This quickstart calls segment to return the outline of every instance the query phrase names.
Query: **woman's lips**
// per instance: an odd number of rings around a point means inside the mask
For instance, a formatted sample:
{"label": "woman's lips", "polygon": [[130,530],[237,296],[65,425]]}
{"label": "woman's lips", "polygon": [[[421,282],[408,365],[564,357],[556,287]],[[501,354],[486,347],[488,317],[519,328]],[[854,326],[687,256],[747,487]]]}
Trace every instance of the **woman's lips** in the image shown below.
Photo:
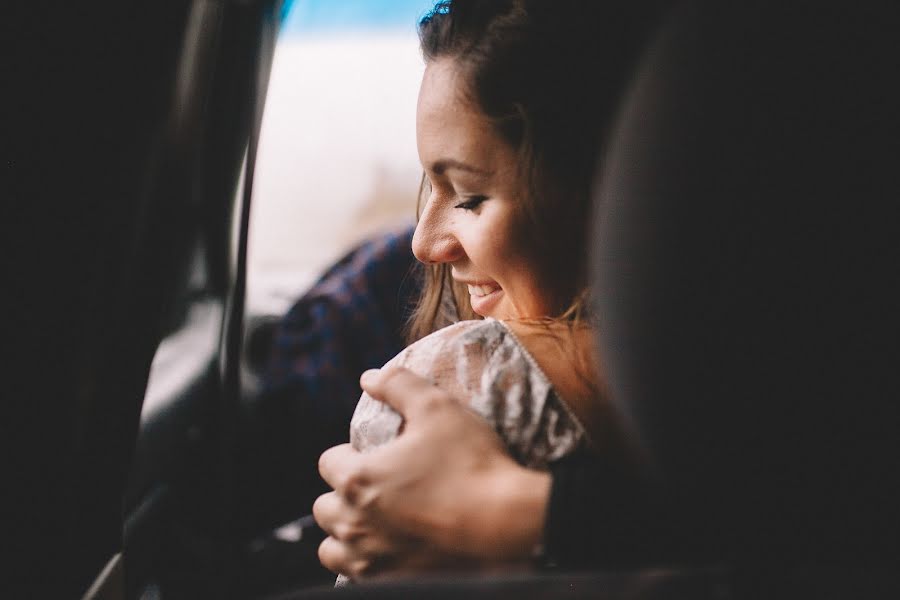
{"label": "woman's lips", "polygon": [[469,284],[467,285],[470,296],[470,300],[473,311],[482,316],[488,316],[492,309],[500,299],[503,292],[502,288],[496,284],[491,283],[477,285]]}
{"label": "woman's lips", "polygon": [[500,289],[498,285],[491,283],[481,284],[477,285],[469,284],[467,285],[470,295],[479,297],[486,296]]}

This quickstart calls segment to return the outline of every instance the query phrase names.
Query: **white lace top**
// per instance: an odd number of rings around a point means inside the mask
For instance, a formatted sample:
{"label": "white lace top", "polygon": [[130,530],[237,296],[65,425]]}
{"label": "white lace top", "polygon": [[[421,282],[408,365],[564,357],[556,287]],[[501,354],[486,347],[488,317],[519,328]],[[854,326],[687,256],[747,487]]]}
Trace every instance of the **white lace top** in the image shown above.
{"label": "white lace top", "polygon": [[[510,453],[520,464],[532,468],[544,469],[551,462],[573,452],[588,441],[583,426],[558,395],[537,363],[509,328],[500,320],[486,319],[460,322],[437,331],[407,347],[384,366],[399,365],[430,379],[439,387],[462,400],[491,423],[505,443]],[[382,444],[398,435],[402,419],[393,409],[363,393],[351,421],[350,440],[353,447],[363,452]]]}

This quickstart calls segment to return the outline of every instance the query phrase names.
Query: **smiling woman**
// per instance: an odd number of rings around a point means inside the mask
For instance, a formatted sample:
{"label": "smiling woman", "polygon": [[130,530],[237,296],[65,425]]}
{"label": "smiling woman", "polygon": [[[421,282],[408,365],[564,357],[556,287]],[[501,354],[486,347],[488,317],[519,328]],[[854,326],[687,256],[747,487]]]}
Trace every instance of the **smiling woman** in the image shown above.
{"label": "smiling woman", "polygon": [[[568,2],[559,6],[515,2],[471,7],[443,2],[420,23],[420,39],[427,66],[420,91],[417,118],[418,151],[425,173],[417,237],[416,255],[429,265],[425,292],[409,332],[415,340],[455,320],[490,316],[498,318],[578,320],[585,310],[586,268],[585,238],[597,144],[615,105],[617,89],[627,65],[629,27],[628,10],[613,3]],[[461,261],[451,253],[467,246],[473,251]],[[625,28],[619,32],[604,29],[614,23]]]}
{"label": "smiling woman", "polygon": [[[593,323],[587,307],[586,240],[597,142],[611,114],[625,62],[610,23],[628,26],[627,8],[592,2],[551,3],[522,0],[491,2],[458,0],[441,2],[420,21],[419,34],[426,65],[419,92],[416,123],[417,148],[424,175],[413,251],[427,267],[426,285],[410,328],[411,344],[384,367],[388,373],[400,366],[428,379],[443,392],[462,401],[483,419],[468,424],[477,431],[488,426],[499,434],[497,442],[520,467],[546,471],[553,462],[575,454],[602,452],[610,458],[625,455],[593,349]],[[337,489],[316,501],[316,518],[331,535],[319,548],[323,565],[354,577],[374,574],[405,552],[396,547],[380,550],[362,561],[351,558],[368,544],[358,525],[363,483],[331,466],[322,473]],[[423,562],[409,555],[415,570],[474,564],[493,567],[527,564],[539,540],[540,527],[524,526],[510,539],[499,539],[494,546],[474,548],[460,539]],[[364,392],[351,424],[351,445],[357,452],[371,452],[402,434],[403,416]],[[453,530],[454,524],[435,519],[406,525],[400,546],[428,530]],[[541,520],[541,501],[528,504],[529,524]],[[548,478],[536,477],[532,489],[547,489]]]}
{"label": "smiling woman", "polygon": [[421,211],[413,245],[414,254],[422,263],[445,265],[456,284],[466,286],[472,311],[480,316],[508,319],[551,315],[555,307],[549,288],[540,285],[547,280],[528,237],[522,198],[525,194],[515,149],[495,131],[490,122],[467,97],[465,84],[453,59],[444,58],[430,63],[426,69],[419,97],[417,120],[417,135],[419,154],[426,176],[427,199]]}
{"label": "smiling woman", "polygon": [[[417,147],[424,174],[419,220],[412,243],[415,256],[431,268],[412,327],[413,338],[429,332],[386,365],[402,366],[427,376],[456,397],[470,399],[470,405],[502,431],[505,443],[521,463],[538,467],[591,443],[592,435],[606,429],[603,384],[594,366],[590,319],[582,305],[586,297],[584,249],[596,139],[602,122],[594,108],[609,103],[602,88],[594,89],[575,76],[565,97],[545,91],[556,76],[556,66],[596,55],[595,41],[586,34],[548,49],[537,43],[541,35],[566,37],[577,33],[570,24],[572,13],[545,10],[537,3],[511,1],[485,5],[458,0],[440,3],[420,22],[420,38],[426,65],[419,92],[416,122]],[[364,393],[351,427],[351,440],[362,450],[399,432],[400,419]],[[581,151],[561,162],[557,154],[564,146]],[[585,13],[580,18],[596,17],[584,3],[571,6]]]}

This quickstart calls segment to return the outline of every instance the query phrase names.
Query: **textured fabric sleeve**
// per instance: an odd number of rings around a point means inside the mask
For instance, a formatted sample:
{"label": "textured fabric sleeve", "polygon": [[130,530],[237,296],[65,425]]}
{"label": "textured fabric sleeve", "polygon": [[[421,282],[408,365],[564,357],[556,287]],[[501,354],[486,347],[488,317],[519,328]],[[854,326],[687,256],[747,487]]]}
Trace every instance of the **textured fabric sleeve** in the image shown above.
{"label": "textured fabric sleeve", "polygon": [[[438,331],[408,347],[387,365],[403,366],[430,380],[481,415],[494,427],[515,460],[526,466],[543,469],[552,461],[572,452],[587,442],[582,426],[557,395],[549,381],[531,357],[505,326],[494,320],[461,322]],[[398,434],[402,420],[391,408],[363,393],[351,423],[351,444],[361,452],[385,443]]]}

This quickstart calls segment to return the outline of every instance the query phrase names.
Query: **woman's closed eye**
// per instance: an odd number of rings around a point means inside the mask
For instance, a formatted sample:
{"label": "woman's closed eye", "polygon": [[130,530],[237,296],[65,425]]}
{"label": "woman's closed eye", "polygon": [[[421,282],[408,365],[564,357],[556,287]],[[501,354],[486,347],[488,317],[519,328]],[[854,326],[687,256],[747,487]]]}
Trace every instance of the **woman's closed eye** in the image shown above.
{"label": "woman's closed eye", "polygon": [[469,211],[475,210],[479,206],[488,199],[487,196],[479,195],[466,197],[464,201],[454,206],[457,208]]}

